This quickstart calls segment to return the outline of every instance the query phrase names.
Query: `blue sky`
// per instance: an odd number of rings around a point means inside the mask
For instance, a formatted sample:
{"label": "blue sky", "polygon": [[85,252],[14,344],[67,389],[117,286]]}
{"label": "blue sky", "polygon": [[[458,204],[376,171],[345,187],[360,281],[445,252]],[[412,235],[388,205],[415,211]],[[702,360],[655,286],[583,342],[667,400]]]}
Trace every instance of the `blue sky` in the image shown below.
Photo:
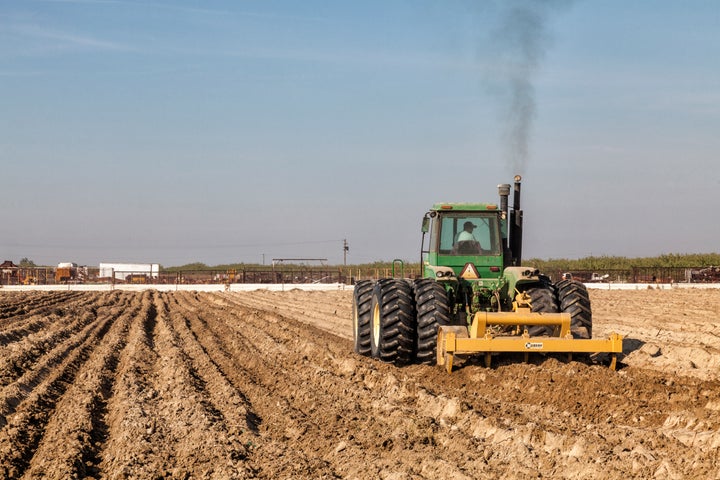
{"label": "blue sky", "polygon": [[720,194],[720,3],[713,1],[516,1],[424,0],[196,1],[0,1],[0,260],[29,258],[39,265],[70,261],[93,266],[105,261],[156,262],[168,266],[189,263],[270,262],[272,258],[327,258],[330,264],[342,263],[342,240],[350,244],[348,263],[419,258],[420,220],[435,201],[497,201],[496,185],[522,173],[526,258],[575,258],[591,255],[651,256],[666,253],[720,252]]}

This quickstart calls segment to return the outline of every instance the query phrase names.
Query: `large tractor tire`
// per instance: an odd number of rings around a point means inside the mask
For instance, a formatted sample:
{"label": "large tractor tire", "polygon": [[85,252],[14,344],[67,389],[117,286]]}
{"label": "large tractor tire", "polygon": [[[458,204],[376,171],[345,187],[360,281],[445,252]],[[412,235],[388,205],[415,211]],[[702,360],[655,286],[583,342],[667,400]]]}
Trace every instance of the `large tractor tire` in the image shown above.
{"label": "large tractor tire", "polygon": [[419,364],[435,364],[437,355],[438,326],[450,325],[451,321],[449,300],[445,288],[433,279],[417,279],[414,283],[414,295],[417,319],[417,342],[416,359]]}
{"label": "large tractor tire", "polygon": [[411,284],[401,279],[382,279],[375,283],[372,294],[371,307],[371,353],[372,357],[399,365],[409,363],[413,360],[415,344],[415,311]]}
{"label": "large tractor tire", "polygon": [[[537,287],[529,288],[526,292],[530,297],[531,312],[548,313],[556,313],[560,312],[555,290],[552,285],[548,283]],[[532,326],[528,329],[528,333],[532,336],[552,335],[555,333],[553,327],[541,326]]]}
{"label": "large tractor tire", "polygon": [[371,352],[370,338],[371,334],[371,306],[374,283],[369,280],[364,280],[356,283],[353,295],[353,329],[354,351],[361,355],[370,356]]}
{"label": "large tractor tire", "polygon": [[576,280],[567,279],[569,280],[562,280],[555,285],[557,291],[557,295],[561,312],[568,312],[571,316],[571,330],[573,338],[586,339],[592,338],[592,316],[590,300],[587,289],[584,284]]}

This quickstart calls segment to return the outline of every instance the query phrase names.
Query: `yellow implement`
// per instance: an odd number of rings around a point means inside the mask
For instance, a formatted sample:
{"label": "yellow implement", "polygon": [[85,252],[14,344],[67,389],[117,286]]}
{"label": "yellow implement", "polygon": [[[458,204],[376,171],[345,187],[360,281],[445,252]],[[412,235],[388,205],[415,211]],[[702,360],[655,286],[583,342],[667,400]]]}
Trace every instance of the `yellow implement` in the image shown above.
{"label": "yellow implement", "polygon": [[[455,354],[465,354],[484,353],[486,368],[491,366],[491,354],[495,352],[524,352],[526,362],[530,352],[568,353],[571,359],[573,353],[611,353],[610,369],[615,370],[617,361],[617,354],[622,352],[622,336],[614,333],[607,339],[573,339],[570,329],[571,317],[569,313],[534,313],[522,311],[518,312],[479,312],[474,315],[470,328],[462,326],[438,326],[437,364],[445,367],[450,374]],[[531,337],[528,333],[527,326],[553,326],[556,336],[541,336]],[[504,329],[503,334],[496,334],[487,327],[492,325],[501,326],[515,326],[515,335],[509,335]]]}

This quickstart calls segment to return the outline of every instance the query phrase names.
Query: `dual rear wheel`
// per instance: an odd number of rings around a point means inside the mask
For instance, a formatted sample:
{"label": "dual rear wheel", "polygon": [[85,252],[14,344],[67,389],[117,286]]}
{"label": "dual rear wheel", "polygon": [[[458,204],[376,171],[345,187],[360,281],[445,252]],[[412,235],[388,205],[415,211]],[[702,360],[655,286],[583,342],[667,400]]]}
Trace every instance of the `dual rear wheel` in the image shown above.
{"label": "dual rear wheel", "polygon": [[376,282],[363,281],[356,283],[353,300],[353,324],[354,350],[361,355],[369,356],[399,365],[414,363],[435,364],[438,325],[450,325],[450,308],[446,291],[442,286],[432,279],[420,279],[413,282],[400,279],[382,279]]}

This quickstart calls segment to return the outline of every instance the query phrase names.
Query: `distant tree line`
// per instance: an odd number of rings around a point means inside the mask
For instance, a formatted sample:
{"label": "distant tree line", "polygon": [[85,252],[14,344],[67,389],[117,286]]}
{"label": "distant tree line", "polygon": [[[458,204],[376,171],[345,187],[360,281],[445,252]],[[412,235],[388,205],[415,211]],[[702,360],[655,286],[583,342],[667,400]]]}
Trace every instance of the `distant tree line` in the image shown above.
{"label": "distant tree line", "polygon": [[[709,253],[705,254],[665,254],[654,257],[591,256],[578,259],[544,259],[532,258],[522,261],[524,265],[533,266],[543,271],[613,270],[636,268],[688,268],[720,266],[720,253]],[[239,263],[210,266],[197,262],[179,266],[160,269],[167,272],[179,271],[226,270],[243,270],[270,269],[271,265]],[[281,267],[285,270],[296,268],[336,268],[389,269],[393,268],[393,262],[379,260],[371,263],[347,265],[302,265],[283,263]],[[405,262],[403,266],[407,269],[419,269],[419,262]]]}
{"label": "distant tree line", "polygon": [[665,254],[654,257],[638,257],[634,258],[614,256],[592,256],[579,259],[551,259],[547,260],[537,259],[530,259],[523,262],[537,267],[542,271],[561,270],[565,271],[588,270],[621,270],[633,268],[690,268],[720,266],[720,254],[715,253],[707,254]]}
{"label": "distant tree line", "polygon": [[[543,271],[619,270],[634,268],[690,268],[720,266],[720,253],[707,253],[703,254],[665,254],[653,257],[590,256],[578,259],[543,259],[533,258],[522,261],[524,265],[533,266]],[[200,262],[195,262],[179,266],[165,267],[161,265],[161,271],[169,273],[173,272],[192,271],[267,270],[273,266],[254,263],[235,263],[210,266]],[[276,266],[286,271],[296,269],[356,268],[365,269],[393,269],[393,261],[388,261],[380,260],[363,264],[343,265],[302,265],[287,263]],[[33,261],[25,257],[17,265],[23,268],[33,268],[38,267]],[[418,270],[420,266],[418,262],[404,262],[404,268]]]}
{"label": "distant tree line", "polygon": [[18,264],[19,267],[24,268],[35,268],[36,264],[31,260],[26,257],[23,257]]}

